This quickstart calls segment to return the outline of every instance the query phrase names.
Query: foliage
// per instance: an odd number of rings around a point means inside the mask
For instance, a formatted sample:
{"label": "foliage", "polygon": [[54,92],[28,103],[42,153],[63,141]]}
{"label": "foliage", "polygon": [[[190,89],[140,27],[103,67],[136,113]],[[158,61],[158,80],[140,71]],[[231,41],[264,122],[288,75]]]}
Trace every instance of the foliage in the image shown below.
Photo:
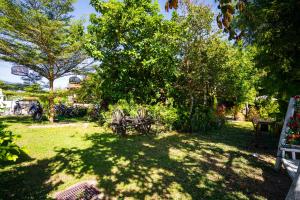
{"label": "foliage", "polygon": [[220,85],[218,93],[218,96],[226,100],[233,101],[237,105],[241,105],[247,103],[253,103],[258,93],[258,88],[261,78],[260,71],[255,68],[254,58],[256,54],[256,48],[251,47],[251,46],[244,48],[240,46],[232,46],[228,45],[228,51],[224,54],[228,56],[228,58],[225,65],[223,74],[221,76],[222,78],[218,80]]}
{"label": "foliage", "polygon": [[89,103],[100,104],[103,100],[103,93],[101,83],[101,76],[98,74],[100,73],[88,73],[87,76],[88,77],[81,82],[81,87],[77,89],[74,91],[77,96],[79,101],[85,103]]}
{"label": "foliage", "polygon": [[18,83],[6,83],[2,81],[0,81],[0,88],[4,90],[10,90],[14,91],[23,90],[26,86],[26,85]]}
{"label": "foliage", "polygon": [[162,87],[164,90],[174,75],[178,61],[177,51],[179,38],[178,36],[179,28],[174,21],[163,20],[163,15],[159,14],[159,6],[157,2],[154,3],[150,0],[138,0],[114,1],[92,0],[91,3],[100,15],[91,14],[91,25],[88,27],[89,37],[86,47],[90,55],[101,62],[97,68],[96,66],[97,74],[92,79],[96,82],[99,89],[93,97],[100,96],[102,100],[115,103],[120,99],[125,99],[129,101],[131,98],[140,103],[148,103]]}
{"label": "foliage", "polygon": [[119,109],[123,111],[125,115],[131,116],[132,117],[136,117],[137,113],[140,108],[145,108],[148,112],[151,117],[157,125],[161,125],[166,129],[171,129],[173,128],[175,123],[178,119],[177,110],[173,105],[172,99],[168,99],[166,103],[164,104],[160,102],[152,105],[140,104],[137,103],[132,99],[128,101],[124,99],[120,99],[116,104],[110,105],[108,111],[101,110],[100,119],[100,123],[105,119],[107,125],[111,123],[111,117],[113,112],[117,109]]}
{"label": "foliage", "polygon": [[42,88],[40,84],[36,83],[35,84],[29,85],[24,88],[24,91],[30,93],[41,93],[42,92]]}
{"label": "foliage", "polygon": [[195,105],[192,115],[187,111],[183,109],[179,109],[178,112],[179,119],[175,122],[175,128],[176,128],[183,131],[190,131],[194,133],[202,133],[212,129],[218,129],[222,127],[224,125],[225,121],[225,116],[223,115],[218,115],[215,111],[214,109],[201,105]]}
{"label": "foliage", "polygon": [[227,1],[222,0],[218,0],[218,8],[220,11],[216,19],[218,27],[224,30],[224,32],[228,33],[229,35],[229,39],[231,39],[240,40],[244,35],[244,30],[238,30],[234,25],[234,18],[239,15],[249,15],[246,8],[246,0],[242,0],[232,1],[231,0]]}
{"label": "foliage", "polygon": [[[176,124],[177,128],[184,130],[199,129],[203,130],[214,125],[218,126],[219,122],[223,123],[224,119],[216,114],[217,101],[230,101],[240,105],[246,102],[253,102],[256,95],[257,82],[259,78],[258,73],[253,64],[253,58],[256,53],[256,48],[244,48],[240,45],[235,46],[220,39],[220,35],[212,31],[211,25],[213,17],[209,7],[189,3],[185,4],[187,12],[180,14],[174,13],[171,21],[164,20],[158,13],[157,5],[147,1],[137,2],[133,0],[121,2],[117,1],[95,1],[91,3],[101,15],[92,15],[89,30],[88,42],[86,47],[90,55],[101,62],[95,69],[96,74],[89,74],[78,93],[81,99],[90,102],[100,104],[114,104],[123,98],[127,102],[133,101],[139,104],[150,104],[156,106],[153,111],[161,106],[161,111],[165,109],[165,114],[170,118],[163,122],[169,125]],[[166,98],[175,99],[170,108],[164,105]],[[131,19],[129,24],[123,20]]]}
{"label": "foliage", "polygon": [[9,0],[1,0],[0,3],[0,59],[26,67],[39,74],[39,75],[48,79],[50,91],[49,96],[50,116],[50,120],[53,121],[53,96],[51,92],[53,92],[53,84],[56,79],[69,74],[74,70],[81,68],[79,64],[83,62],[87,57],[82,49],[82,44],[84,40],[83,33],[83,27],[81,22],[77,22],[71,23],[69,14],[73,9],[72,4],[74,0],[63,0],[65,1],[51,0],[40,1],[34,0],[23,0],[19,1]]}
{"label": "foliage", "polygon": [[182,63],[179,68],[174,90],[172,94],[175,99],[176,105],[180,111],[181,123],[184,130],[190,130],[194,129],[195,131],[204,130],[208,127],[219,124],[218,121],[222,122],[224,120],[215,115],[216,111],[217,102],[230,101],[237,105],[240,105],[246,102],[253,102],[256,95],[256,84],[259,78],[257,71],[254,67],[253,60],[255,53],[255,48],[244,48],[239,45],[235,46],[220,39],[220,34],[212,32],[211,24],[213,19],[213,16],[209,8],[205,6],[192,4],[186,4],[188,12],[176,18],[182,29],[181,37],[186,39],[181,45]]}
{"label": "foliage", "polygon": [[280,116],[279,104],[277,100],[271,97],[267,97],[269,98],[260,98],[255,101],[256,108],[257,106],[259,112],[260,118],[265,119],[275,119],[279,117],[277,116]]}
{"label": "foliage", "polygon": [[77,106],[70,106],[68,107],[62,104],[55,106],[55,114],[58,120],[61,120],[67,118],[81,118],[87,115],[88,111],[89,110],[85,107],[76,105]]}
{"label": "foliage", "polygon": [[174,126],[174,125],[178,120],[179,117],[177,113],[177,109],[174,106],[172,101],[173,101],[172,99],[168,99],[168,103],[164,104],[160,102],[154,105],[148,106],[149,112],[150,110],[151,115],[156,123],[162,124],[167,129],[171,130]]}
{"label": "foliage", "polygon": [[251,106],[249,109],[249,114],[248,112],[247,117],[248,121],[252,121],[260,118],[259,110],[257,110],[255,106]]}
{"label": "foliage", "polygon": [[90,121],[94,121],[101,125],[101,126],[105,124],[106,121],[105,117],[105,113],[106,111],[98,105],[97,104],[93,106],[88,108],[87,113],[88,117]]}
{"label": "foliage", "polygon": [[230,26],[230,30],[234,32],[241,32],[245,45],[253,45],[257,46],[257,55],[255,59],[256,67],[260,68],[263,75],[262,90],[262,94],[268,94],[276,97],[280,103],[282,111],[286,109],[287,102],[290,96],[294,96],[300,92],[300,90],[298,86],[300,82],[300,69],[299,65],[300,61],[299,55],[300,37],[300,31],[299,26],[300,16],[298,11],[300,7],[299,1],[295,0],[283,0],[285,1],[271,0],[241,1],[223,1],[219,0],[223,18],[226,18],[227,12],[224,13],[223,7],[232,6],[236,3],[243,2],[242,10],[237,4],[237,9],[234,9],[234,17]]}
{"label": "foliage", "polygon": [[10,131],[4,130],[4,126],[1,121],[0,124],[0,161],[15,161],[18,159],[18,155],[24,150],[21,148],[16,144],[15,145],[15,140],[17,137]]}
{"label": "foliage", "polygon": [[30,92],[20,91],[4,90],[3,92],[6,96],[11,97],[9,96],[20,97],[46,97],[48,96],[48,92],[44,91],[38,92]]}
{"label": "foliage", "polygon": [[112,105],[109,106],[109,109],[108,114],[111,116],[112,113],[117,109],[123,110],[124,114],[127,115],[135,117],[137,114],[138,108],[142,106],[136,103],[135,103],[133,99],[129,101],[128,101],[124,99],[120,99],[116,104]]}

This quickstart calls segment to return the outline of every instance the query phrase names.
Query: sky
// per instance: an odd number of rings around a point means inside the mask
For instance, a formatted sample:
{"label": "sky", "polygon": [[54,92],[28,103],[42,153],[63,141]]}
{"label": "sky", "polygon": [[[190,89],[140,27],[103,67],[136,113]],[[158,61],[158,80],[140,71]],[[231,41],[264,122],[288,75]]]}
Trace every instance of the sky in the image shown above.
{"label": "sky", "polygon": [[[77,19],[84,19],[86,23],[87,24],[89,20],[89,16],[91,13],[95,13],[95,11],[93,7],[89,5],[90,0],[77,0],[77,1],[74,6],[74,11],[72,15]],[[11,70],[12,64],[7,62],[1,61],[0,59],[0,80],[9,82],[18,83],[22,83],[22,81],[20,77],[11,74]],[[68,78],[70,77],[62,77],[64,78],[57,79],[54,83],[54,87],[57,88],[65,88],[68,84]],[[166,1],[166,0],[158,0],[158,1],[160,5],[162,14],[168,19],[171,17],[171,12],[165,12],[164,6]],[[215,5],[215,0],[202,0],[203,3],[210,6],[214,7]]]}

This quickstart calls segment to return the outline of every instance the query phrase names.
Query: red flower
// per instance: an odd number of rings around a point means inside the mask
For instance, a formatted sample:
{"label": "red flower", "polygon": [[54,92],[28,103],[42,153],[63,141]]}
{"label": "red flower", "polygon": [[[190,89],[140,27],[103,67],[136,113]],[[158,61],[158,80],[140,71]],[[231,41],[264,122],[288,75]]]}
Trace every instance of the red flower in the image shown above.
{"label": "red flower", "polygon": [[295,100],[300,99],[300,95],[296,95],[295,97],[294,95],[294,99],[297,99]]}

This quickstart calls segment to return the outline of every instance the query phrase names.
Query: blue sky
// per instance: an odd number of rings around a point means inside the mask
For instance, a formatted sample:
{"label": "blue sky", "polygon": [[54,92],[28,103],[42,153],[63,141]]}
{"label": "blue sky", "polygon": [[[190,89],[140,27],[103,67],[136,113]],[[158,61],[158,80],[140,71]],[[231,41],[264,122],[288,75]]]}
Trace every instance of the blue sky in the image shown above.
{"label": "blue sky", "polygon": [[[85,19],[86,23],[88,23],[89,17],[91,13],[95,12],[93,8],[89,4],[89,0],[78,0],[75,4],[74,6],[75,10],[74,9],[73,16],[77,19]],[[11,82],[22,82],[22,80],[17,76],[11,74],[10,70],[12,65],[11,64],[6,62],[0,61],[0,80]],[[68,77],[64,77],[64,78],[57,79],[53,85],[57,88],[63,88],[67,86],[68,82]],[[164,7],[166,0],[158,0],[160,5],[162,14],[167,18],[170,18],[171,14],[171,12],[167,13],[165,12]],[[215,0],[203,0],[199,2],[203,2],[204,4],[212,6],[215,5]]]}

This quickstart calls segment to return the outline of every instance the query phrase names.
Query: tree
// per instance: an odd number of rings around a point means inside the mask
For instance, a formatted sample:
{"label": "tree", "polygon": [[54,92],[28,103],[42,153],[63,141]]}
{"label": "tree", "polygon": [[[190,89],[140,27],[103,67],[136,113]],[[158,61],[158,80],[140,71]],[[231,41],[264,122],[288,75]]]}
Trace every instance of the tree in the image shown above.
{"label": "tree", "polygon": [[[253,58],[255,54],[250,48],[246,49],[231,44],[226,41],[222,40],[220,34],[213,32],[211,26],[213,15],[207,6],[186,3],[187,13],[178,17],[178,21],[181,25],[182,34],[181,37],[186,38],[181,45],[181,53],[182,63],[179,68],[174,94],[177,104],[181,113],[182,123],[184,129],[195,130],[195,125],[199,127],[196,123],[200,123],[211,120],[218,99],[223,100],[232,101],[236,104],[241,104],[250,100],[254,100],[257,75],[253,62]],[[201,117],[202,122],[195,122],[195,118],[200,119]]]}
{"label": "tree", "polygon": [[41,85],[40,85],[36,83],[34,84],[29,85],[24,88],[24,91],[31,93],[39,93],[43,91]]}
{"label": "tree", "polygon": [[84,39],[83,37],[84,31],[81,22],[70,23],[71,17],[69,14],[73,9],[72,4],[74,0],[47,0],[43,1],[33,0],[22,0],[18,1],[12,0],[0,0],[0,59],[27,67],[37,73],[41,76],[46,78],[49,82],[50,93],[49,96],[49,105],[50,111],[49,120],[53,123],[54,115],[54,89],[53,85],[55,80],[61,77],[68,75],[73,71],[82,68],[81,64],[87,57],[83,51],[82,44]]}
{"label": "tree", "polygon": [[[237,1],[237,4],[231,1],[223,1],[219,0],[219,7],[222,11],[219,19],[223,21],[227,17],[233,18],[227,26],[223,26],[224,30],[230,30],[235,37],[237,32],[243,33],[238,38],[244,40],[245,45],[255,45],[257,48],[257,55],[255,60],[257,68],[261,69],[262,73],[264,74],[263,81],[263,89],[261,92],[264,94],[275,95],[278,99],[286,101],[291,96],[299,94],[300,90],[299,86],[300,82],[300,28],[300,17],[299,13],[300,5],[298,0],[285,0],[281,1],[275,0]],[[226,9],[230,7],[234,8],[232,14]],[[286,102],[284,102],[284,111],[286,106]]]}
{"label": "tree", "polygon": [[27,86],[26,85],[19,83],[8,83],[1,81],[0,82],[0,89],[7,90],[17,91],[18,90],[25,90],[23,89]]}
{"label": "tree", "polygon": [[221,76],[220,84],[218,88],[218,97],[225,100],[234,102],[235,105],[241,105],[247,103],[254,103],[255,98],[257,95],[260,81],[262,76],[259,71],[255,66],[254,60],[257,52],[255,48],[250,46],[245,48],[239,45],[233,45],[227,44],[228,49],[224,56],[227,56],[227,60],[225,64],[223,72],[225,76]]}
{"label": "tree", "polygon": [[[219,28],[228,34],[230,39],[239,40],[243,40],[244,45],[255,45],[257,49],[256,57],[254,61],[257,68],[261,70],[261,74],[264,74],[261,93],[265,94],[274,95],[279,99],[283,100],[286,108],[286,101],[289,97],[300,93],[300,89],[298,86],[300,82],[300,59],[299,55],[300,51],[300,31],[299,27],[300,17],[299,13],[300,5],[298,0],[285,0],[281,1],[275,0],[258,0],[254,1],[240,0],[235,1],[229,0],[216,0],[220,12],[216,19]],[[185,2],[185,0],[166,0],[166,10],[171,9],[176,9],[179,2]]]}
{"label": "tree", "polygon": [[97,75],[90,79],[97,82],[99,88],[98,95],[100,94],[105,101],[116,102],[120,99],[128,99],[133,98],[140,103],[149,103],[161,89],[166,89],[170,81],[174,76],[178,62],[177,56],[179,40],[178,34],[179,30],[174,21],[163,20],[163,15],[159,14],[159,6],[156,0],[155,4],[150,0],[135,0],[113,1],[92,0],[91,3],[100,15],[95,14],[91,15],[91,24],[88,28],[89,37],[89,41],[86,46],[90,55],[101,63],[96,67]]}

